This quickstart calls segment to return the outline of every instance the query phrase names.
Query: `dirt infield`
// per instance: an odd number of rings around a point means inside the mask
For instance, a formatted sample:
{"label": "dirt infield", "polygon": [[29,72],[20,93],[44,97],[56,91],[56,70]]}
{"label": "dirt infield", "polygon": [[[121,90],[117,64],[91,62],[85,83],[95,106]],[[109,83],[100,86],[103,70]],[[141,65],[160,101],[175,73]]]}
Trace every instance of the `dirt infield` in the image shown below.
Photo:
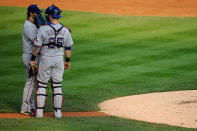
{"label": "dirt infield", "polygon": [[103,112],[110,115],[115,116],[132,119],[156,123],[160,123],[178,126],[190,128],[197,128],[197,90],[189,90],[187,91],[176,91],[172,92],[154,93],[138,95],[123,97],[118,98],[110,100],[108,100],[100,104],[100,107]]}
{"label": "dirt infield", "polygon": [[[107,116],[105,113],[101,112],[63,112],[62,115],[64,117],[96,117],[103,116]],[[4,119],[19,118],[32,118],[32,116],[28,115],[23,115],[19,113],[0,113],[0,119]],[[46,112],[45,114],[44,112],[44,117],[46,118],[50,117],[54,117],[54,116],[53,112]]]}
{"label": "dirt infield", "polygon": [[5,0],[0,0],[0,5],[7,6],[22,6],[26,7],[31,4],[38,4],[40,7],[45,8],[52,4],[58,5],[61,9],[70,10],[82,11],[91,12],[98,12],[110,14],[132,15],[137,16],[177,16],[196,17],[197,15],[197,0],[104,0],[106,1],[100,0],[35,0]]}

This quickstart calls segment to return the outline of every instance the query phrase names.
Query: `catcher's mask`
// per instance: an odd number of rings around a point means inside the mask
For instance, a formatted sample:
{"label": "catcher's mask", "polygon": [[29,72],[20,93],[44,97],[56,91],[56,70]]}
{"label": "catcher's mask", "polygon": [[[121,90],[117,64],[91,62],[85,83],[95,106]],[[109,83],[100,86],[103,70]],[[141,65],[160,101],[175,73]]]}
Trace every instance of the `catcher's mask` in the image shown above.
{"label": "catcher's mask", "polygon": [[[50,6],[45,10],[45,14],[50,15],[55,19],[58,19],[63,17],[59,14],[62,12],[57,6],[53,5],[51,6]],[[48,22],[48,18],[47,17],[49,16],[45,16]]]}

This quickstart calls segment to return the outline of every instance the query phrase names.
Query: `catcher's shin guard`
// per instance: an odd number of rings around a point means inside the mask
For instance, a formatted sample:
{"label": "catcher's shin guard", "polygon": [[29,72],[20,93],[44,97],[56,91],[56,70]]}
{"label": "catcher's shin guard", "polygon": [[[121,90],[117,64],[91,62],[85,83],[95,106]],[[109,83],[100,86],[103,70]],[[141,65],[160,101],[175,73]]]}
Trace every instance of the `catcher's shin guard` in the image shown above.
{"label": "catcher's shin guard", "polygon": [[36,117],[43,117],[43,110],[45,106],[46,100],[46,93],[47,83],[43,83],[38,81],[37,85],[36,98]]}
{"label": "catcher's shin guard", "polygon": [[56,118],[61,118],[62,116],[61,107],[62,109],[63,97],[61,83],[56,83],[52,81],[51,85],[53,90],[53,102],[54,110],[54,114]]}

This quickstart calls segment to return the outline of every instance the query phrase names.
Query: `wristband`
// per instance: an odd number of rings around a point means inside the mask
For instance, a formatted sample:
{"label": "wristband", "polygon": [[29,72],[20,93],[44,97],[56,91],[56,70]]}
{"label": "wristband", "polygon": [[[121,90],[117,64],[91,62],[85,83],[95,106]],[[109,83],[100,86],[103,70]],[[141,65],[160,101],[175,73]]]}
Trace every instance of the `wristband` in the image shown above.
{"label": "wristband", "polygon": [[66,58],[66,62],[70,62],[70,58]]}
{"label": "wristband", "polygon": [[71,47],[65,47],[65,50],[71,50]]}
{"label": "wristband", "polygon": [[36,57],[36,55],[35,57],[32,53],[31,61],[35,61]]}

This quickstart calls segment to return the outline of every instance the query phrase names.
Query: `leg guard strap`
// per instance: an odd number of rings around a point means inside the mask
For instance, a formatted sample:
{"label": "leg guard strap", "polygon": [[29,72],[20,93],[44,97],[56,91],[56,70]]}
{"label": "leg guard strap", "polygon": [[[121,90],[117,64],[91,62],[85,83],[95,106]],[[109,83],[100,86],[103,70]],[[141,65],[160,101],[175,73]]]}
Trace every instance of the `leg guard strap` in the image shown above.
{"label": "leg guard strap", "polygon": [[51,84],[52,88],[61,88],[61,82],[55,82],[51,81]]}
{"label": "leg guard strap", "polygon": [[64,95],[60,93],[55,93],[57,94],[53,94],[53,96],[58,95]]}
{"label": "leg guard strap", "polygon": [[49,83],[45,83],[38,81],[37,86],[37,88],[45,88],[46,89],[47,88],[47,84]]}
{"label": "leg guard strap", "polygon": [[41,82],[37,80],[37,82],[43,84],[43,85],[47,85],[48,83]]}
{"label": "leg guard strap", "polygon": [[36,94],[36,96],[48,96],[45,94]]}
{"label": "leg guard strap", "polygon": [[57,110],[55,111],[60,110],[62,109],[60,108],[55,108],[54,106],[54,110]]}
{"label": "leg guard strap", "polygon": [[51,83],[56,84],[61,84],[61,82],[55,82],[51,80]]}
{"label": "leg guard strap", "polygon": [[44,109],[46,107],[37,107],[37,109]]}
{"label": "leg guard strap", "polygon": [[54,86],[51,88],[61,88],[61,86]]}

